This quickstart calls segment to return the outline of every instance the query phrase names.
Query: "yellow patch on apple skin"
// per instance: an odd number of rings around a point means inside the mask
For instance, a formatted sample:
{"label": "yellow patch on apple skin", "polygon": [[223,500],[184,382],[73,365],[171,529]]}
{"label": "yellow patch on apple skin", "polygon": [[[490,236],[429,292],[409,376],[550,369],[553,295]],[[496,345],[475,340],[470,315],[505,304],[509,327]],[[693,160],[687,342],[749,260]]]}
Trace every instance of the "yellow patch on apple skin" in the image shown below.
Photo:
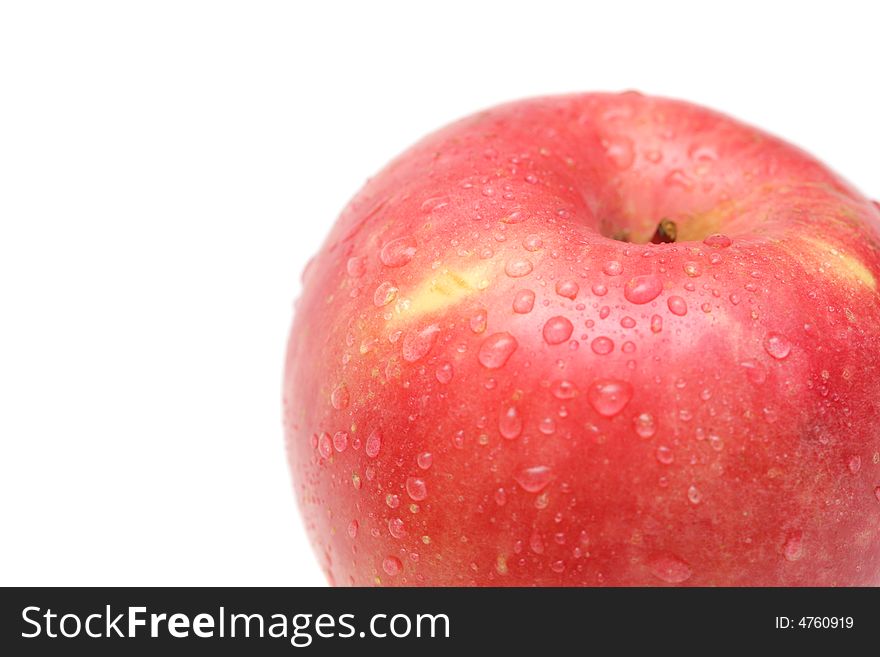
{"label": "yellow patch on apple skin", "polygon": [[487,264],[481,264],[464,269],[443,268],[420,282],[412,289],[401,294],[401,302],[396,305],[394,320],[407,320],[438,313],[458,304],[465,299],[488,287],[492,268]]}
{"label": "yellow patch on apple skin", "polygon": [[854,283],[864,285],[873,291],[877,291],[877,282],[875,277],[862,261],[840,249],[827,241],[810,236],[801,236],[801,240],[807,243],[818,252],[823,267],[827,264],[834,274]]}

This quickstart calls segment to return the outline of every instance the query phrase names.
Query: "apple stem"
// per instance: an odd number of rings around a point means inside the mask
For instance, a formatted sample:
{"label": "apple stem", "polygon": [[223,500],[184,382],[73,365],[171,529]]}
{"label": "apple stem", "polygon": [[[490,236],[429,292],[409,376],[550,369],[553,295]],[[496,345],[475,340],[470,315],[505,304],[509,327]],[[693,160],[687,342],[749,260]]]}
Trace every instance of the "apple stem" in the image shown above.
{"label": "apple stem", "polygon": [[675,222],[668,219],[662,219],[659,223],[655,232],[650,242],[656,244],[667,243],[672,243],[676,241],[677,229]]}

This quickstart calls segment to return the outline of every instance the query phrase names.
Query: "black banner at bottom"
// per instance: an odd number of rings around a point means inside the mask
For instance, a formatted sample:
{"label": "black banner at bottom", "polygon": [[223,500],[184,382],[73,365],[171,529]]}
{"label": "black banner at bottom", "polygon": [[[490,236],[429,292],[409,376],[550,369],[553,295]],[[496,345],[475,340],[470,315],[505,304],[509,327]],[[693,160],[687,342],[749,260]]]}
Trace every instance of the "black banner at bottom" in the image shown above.
{"label": "black banner at bottom", "polygon": [[583,652],[614,646],[615,650],[652,645],[681,654],[701,654],[715,649],[821,647],[840,649],[871,644],[880,626],[880,589],[429,589],[157,588],[8,588],[2,590],[2,654],[51,654],[83,649],[89,655],[141,652],[169,654],[282,654],[303,650],[312,654],[339,654],[347,650],[380,650],[382,654],[426,655],[462,647],[485,648],[517,655],[561,650]]}

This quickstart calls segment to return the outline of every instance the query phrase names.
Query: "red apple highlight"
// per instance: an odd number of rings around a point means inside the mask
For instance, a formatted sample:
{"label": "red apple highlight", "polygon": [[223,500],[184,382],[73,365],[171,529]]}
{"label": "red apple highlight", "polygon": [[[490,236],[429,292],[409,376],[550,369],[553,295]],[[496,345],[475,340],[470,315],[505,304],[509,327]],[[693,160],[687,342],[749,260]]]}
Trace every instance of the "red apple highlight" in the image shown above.
{"label": "red apple highlight", "polygon": [[289,342],[284,388],[286,444],[297,497],[312,543],[331,583],[365,585],[878,585],[880,577],[880,214],[872,203],[809,155],[759,130],[691,104],[629,93],[576,95],[520,101],[481,112],[428,136],[389,164],[346,206],[322,249],[306,269]]}

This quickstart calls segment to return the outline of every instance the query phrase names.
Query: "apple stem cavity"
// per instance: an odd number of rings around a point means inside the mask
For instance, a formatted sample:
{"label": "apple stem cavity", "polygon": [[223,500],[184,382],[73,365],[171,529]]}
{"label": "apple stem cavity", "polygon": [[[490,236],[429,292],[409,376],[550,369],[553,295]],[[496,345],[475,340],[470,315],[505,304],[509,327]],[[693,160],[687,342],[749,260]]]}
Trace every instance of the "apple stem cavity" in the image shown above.
{"label": "apple stem cavity", "polygon": [[674,221],[667,219],[663,219],[658,224],[655,232],[650,241],[654,244],[674,243],[676,241],[677,231],[677,227]]}

